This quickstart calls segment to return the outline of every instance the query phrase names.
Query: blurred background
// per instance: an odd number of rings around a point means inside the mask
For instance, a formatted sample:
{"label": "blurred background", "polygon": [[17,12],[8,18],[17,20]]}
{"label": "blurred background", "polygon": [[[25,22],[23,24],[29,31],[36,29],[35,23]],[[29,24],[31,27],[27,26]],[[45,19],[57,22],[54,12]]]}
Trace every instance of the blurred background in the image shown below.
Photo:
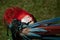
{"label": "blurred background", "polygon": [[16,6],[26,10],[27,11],[33,15],[35,16],[33,17],[35,17],[37,21],[39,21],[52,18],[60,17],[60,0],[0,0],[0,40],[7,40],[7,38],[8,38],[6,34],[7,32],[6,31],[6,27],[2,25],[3,20],[2,22],[3,19],[3,15],[6,9],[13,6]]}

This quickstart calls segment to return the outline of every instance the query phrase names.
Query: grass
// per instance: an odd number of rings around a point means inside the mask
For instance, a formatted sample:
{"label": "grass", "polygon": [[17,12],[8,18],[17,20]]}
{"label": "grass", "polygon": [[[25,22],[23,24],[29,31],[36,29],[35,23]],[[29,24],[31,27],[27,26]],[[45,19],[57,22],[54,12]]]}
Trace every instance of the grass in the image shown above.
{"label": "grass", "polygon": [[[60,8],[59,4],[60,6],[60,1],[58,0],[1,0],[3,1],[0,0],[0,40],[7,40],[6,32],[6,28],[2,25],[2,21],[3,15],[5,11],[8,7],[17,6],[23,9],[24,9],[33,15],[34,15],[35,18],[39,21],[52,18],[59,17],[60,17]],[[57,4],[57,2],[58,2],[58,3]]]}

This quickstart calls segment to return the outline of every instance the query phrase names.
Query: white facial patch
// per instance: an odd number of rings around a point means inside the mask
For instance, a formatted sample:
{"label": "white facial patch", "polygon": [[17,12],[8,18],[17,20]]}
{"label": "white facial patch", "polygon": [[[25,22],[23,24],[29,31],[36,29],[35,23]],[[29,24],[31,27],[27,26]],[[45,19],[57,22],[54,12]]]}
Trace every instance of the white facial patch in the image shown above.
{"label": "white facial patch", "polygon": [[21,19],[21,22],[27,23],[33,20],[32,19],[29,15],[27,15]]}

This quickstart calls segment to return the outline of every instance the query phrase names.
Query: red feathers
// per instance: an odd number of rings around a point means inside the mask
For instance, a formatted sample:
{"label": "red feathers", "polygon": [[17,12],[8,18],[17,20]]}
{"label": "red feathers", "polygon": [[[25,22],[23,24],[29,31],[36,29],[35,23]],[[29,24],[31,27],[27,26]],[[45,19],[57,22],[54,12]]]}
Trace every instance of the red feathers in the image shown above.
{"label": "red feathers", "polygon": [[10,7],[12,8],[8,8],[5,12],[4,16],[4,20],[8,23],[11,23],[14,18],[17,18],[15,19],[20,20],[27,15],[30,15],[28,16],[32,17],[33,21],[34,19],[34,17],[26,11],[18,7]]}

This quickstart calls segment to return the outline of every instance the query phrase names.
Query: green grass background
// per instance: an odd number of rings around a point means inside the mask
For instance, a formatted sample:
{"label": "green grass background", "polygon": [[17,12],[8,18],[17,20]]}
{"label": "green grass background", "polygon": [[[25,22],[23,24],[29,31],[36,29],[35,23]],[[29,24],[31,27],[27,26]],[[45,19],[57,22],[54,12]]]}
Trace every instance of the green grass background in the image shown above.
{"label": "green grass background", "polygon": [[33,15],[34,15],[34,16],[37,20],[38,21],[39,21],[52,18],[60,17],[60,0],[0,0],[0,40],[7,40],[6,30],[5,26],[2,25],[2,20],[4,12],[8,7],[17,6],[23,9],[24,9]]}

